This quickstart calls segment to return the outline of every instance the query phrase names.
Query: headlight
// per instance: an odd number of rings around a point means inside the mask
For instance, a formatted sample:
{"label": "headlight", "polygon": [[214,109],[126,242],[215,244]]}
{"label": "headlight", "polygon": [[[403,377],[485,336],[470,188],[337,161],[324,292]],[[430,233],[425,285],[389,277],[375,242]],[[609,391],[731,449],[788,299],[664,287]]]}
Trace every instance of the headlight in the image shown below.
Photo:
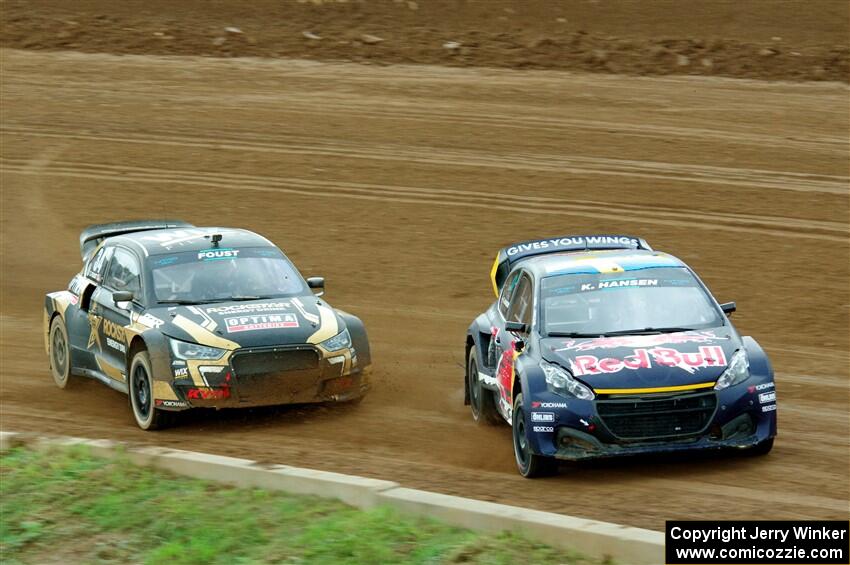
{"label": "headlight", "polygon": [[336,351],[342,349],[349,348],[351,345],[351,338],[348,329],[346,329],[336,335],[318,344],[328,351]]}
{"label": "headlight", "polygon": [[190,360],[202,359],[207,360],[215,360],[220,359],[227,351],[223,349],[170,339],[171,350],[175,358],[179,359]]}
{"label": "headlight", "polygon": [[726,370],[717,381],[714,388],[716,390],[722,390],[731,386],[737,385],[745,380],[750,376],[748,359],[744,349],[740,349],[734,353]]}
{"label": "headlight", "polygon": [[540,366],[544,373],[548,389],[552,392],[565,396],[572,396],[584,400],[592,400],[594,396],[593,392],[587,387],[575,379],[569,372],[557,365],[549,363],[545,361],[541,361]]}

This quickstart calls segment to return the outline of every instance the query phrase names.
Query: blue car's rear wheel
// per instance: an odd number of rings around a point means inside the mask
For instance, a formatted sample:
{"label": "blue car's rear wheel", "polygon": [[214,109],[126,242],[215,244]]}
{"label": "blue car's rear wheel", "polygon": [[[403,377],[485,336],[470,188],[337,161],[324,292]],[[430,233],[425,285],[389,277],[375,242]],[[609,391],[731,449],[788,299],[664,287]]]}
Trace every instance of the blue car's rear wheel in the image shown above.
{"label": "blue car's rear wheel", "polygon": [[495,392],[489,389],[483,387],[479,379],[477,356],[474,347],[470,352],[468,366],[468,376],[470,405],[472,412],[473,418],[477,423],[492,424],[496,424],[504,422],[496,407]]}
{"label": "blue car's rear wheel", "polygon": [[522,477],[533,478],[552,475],[558,472],[558,460],[535,454],[532,450],[528,440],[528,431],[523,406],[523,396],[520,392],[514,400],[512,419],[512,429],[515,457],[518,469]]}

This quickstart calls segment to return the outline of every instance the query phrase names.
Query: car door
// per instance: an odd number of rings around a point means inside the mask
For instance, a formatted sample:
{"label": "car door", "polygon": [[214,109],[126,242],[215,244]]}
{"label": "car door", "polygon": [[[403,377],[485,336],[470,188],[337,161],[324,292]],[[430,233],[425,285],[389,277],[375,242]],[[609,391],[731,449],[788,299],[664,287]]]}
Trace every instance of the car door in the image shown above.
{"label": "car door", "polygon": [[[100,370],[109,377],[122,382],[126,381],[127,352],[129,348],[124,327],[131,324],[131,310],[135,308],[140,309],[139,303],[143,302],[144,296],[142,289],[141,262],[134,252],[124,247],[116,246],[102,283],[93,296],[91,318],[93,326],[92,333],[97,335],[97,351],[95,352]],[[113,299],[113,292],[128,291],[134,293],[134,301],[117,303]]]}
{"label": "car door", "polygon": [[499,409],[505,418],[510,420],[513,400],[512,393],[514,378],[514,362],[519,353],[515,348],[515,344],[520,338],[505,329],[505,322],[520,322],[527,323],[530,328],[533,311],[533,288],[532,279],[528,273],[519,268],[516,273],[509,276],[498,305],[499,311],[497,323],[494,329],[493,347],[495,355],[495,376],[499,393]]}
{"label": "car door", "polygon": [[74,362],[77,367],[88,370],[98,370],[94,353],[98,353],[96,346],[96,337],[91,334],[91,315],[92,298],[102,282],[113,251],[112,247],[103,246],[91,257],[84,267],[83,271],[72,280],[69,289],[77,298],[76,307],[67,309],[65,321],[68,332],[70,345],[74,351]]}

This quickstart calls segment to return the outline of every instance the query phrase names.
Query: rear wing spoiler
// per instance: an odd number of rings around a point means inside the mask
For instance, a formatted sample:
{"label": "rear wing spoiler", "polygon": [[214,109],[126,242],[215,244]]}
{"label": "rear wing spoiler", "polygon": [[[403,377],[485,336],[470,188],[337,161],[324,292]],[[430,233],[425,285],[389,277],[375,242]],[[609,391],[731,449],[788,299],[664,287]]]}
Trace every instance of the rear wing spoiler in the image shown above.
{"label": "rear wing spoiler", "polygon": [[620,249],[653,250],[644,239],[625,235],[577,235],[526,241],[515,243],[502,249],[498,253],[491,271],[491,277],[494,290],[497,296],[505,280],[515,264],[530,257],[551,253],[577,251]]}
{"label": "rear wing spoiler", "polygon": [[103,240],[107,238],[135,232],[161,229],[194,227],[192,224],[178,220],[141,220],[91,225],[85,228],[80,235],[80,250],[82,259],[85,263],[91,254]]}

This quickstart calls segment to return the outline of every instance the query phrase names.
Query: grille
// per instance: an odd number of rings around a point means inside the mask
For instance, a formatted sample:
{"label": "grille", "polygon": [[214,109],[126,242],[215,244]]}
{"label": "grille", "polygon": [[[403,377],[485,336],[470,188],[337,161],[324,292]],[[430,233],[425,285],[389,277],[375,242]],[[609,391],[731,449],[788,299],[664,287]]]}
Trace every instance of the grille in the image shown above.
{"label": "grille", "polygon": [[631,399],[613,399],[597,400],[596,407],[600,418],[609,431],[620,439],[639,440],[688,436],[700,433],[708,426],[714,414],[717,404],[717,399],[714,392],[659,398],[644,397]]}
{"label": "grille", "polygon": [[237,378],[279,376],[283,377],[286,373],[294,371],[308,371],[317,369],[319,365],[318,353],[314,349],[308,348],[300,349],[280,349],[259,351],[253,350],[238,352],[233,356],[231,363]]}

